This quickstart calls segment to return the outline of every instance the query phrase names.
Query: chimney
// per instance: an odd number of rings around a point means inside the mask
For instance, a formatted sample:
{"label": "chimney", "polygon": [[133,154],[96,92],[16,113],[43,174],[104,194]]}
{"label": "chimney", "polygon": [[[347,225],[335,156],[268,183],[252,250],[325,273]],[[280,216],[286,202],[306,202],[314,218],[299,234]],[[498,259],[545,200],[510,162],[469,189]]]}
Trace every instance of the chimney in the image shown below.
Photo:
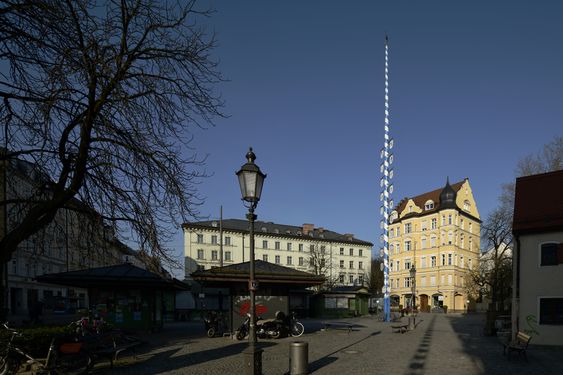
{"label": "chimney", "polygon": [[354,234],[348,233],[344,234],[344,235],[348,241],[349,239],[350,241],[354,239]]}
{"label": "chimney", "polygon": [[302,229],[303,235],[308,235],[309,233],[310,232],[314,230],[314,224],[303,224]]}
{"label": "chimney", "polygon": [[318,230],[319,233],[323,233],[325,229],[323,227],[319,227]]}

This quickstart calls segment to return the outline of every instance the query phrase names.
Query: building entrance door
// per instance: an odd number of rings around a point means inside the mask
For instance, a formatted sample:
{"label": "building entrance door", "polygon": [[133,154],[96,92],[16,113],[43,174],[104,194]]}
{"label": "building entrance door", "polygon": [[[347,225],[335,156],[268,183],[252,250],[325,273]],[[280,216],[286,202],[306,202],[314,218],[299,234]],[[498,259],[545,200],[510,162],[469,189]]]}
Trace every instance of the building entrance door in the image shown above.
{"label": "building entrance door", "polygon": [[428,300],[428,295],[423,294],[421,295],[420,296],[420,310],[424,312],[425,312],[429,311]]}

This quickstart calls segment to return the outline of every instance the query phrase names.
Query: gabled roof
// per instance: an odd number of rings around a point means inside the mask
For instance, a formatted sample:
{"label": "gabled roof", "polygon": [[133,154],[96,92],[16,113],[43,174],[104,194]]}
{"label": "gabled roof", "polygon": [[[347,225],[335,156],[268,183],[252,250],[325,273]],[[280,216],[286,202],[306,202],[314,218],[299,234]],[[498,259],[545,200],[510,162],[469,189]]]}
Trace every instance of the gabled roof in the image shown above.
{"label": "gabled roof", "polygon": [[166,279],[154,273],[125,262],[124,264],[65,272],[59,273],[47,274],[36,277],[36,281],[52,284],[88,288],[93,287],[97,288],[102,287],[107,287],[118,288],[125,287],[136,288],[176,289],[183,290],[188,289],[188,285],[176,279]]}
{"label": "gabled roof", "polygon": [[[255,260],[255,278],[261,283],[284,284],[296,284],[308,286],[319,285],[325,281],[324,277],[305,272],[260,260]],[[250,261],[236,264],[204,270],[197,271],[191,274],[192,279],[196,281],[211,282],[217,283],[220,282],[247,282],[249,278],[250,268]]]}
{"label": "gabled roof", "polygon": [[[301,238],[311,240],[337,242],[345,243],[368,246],[373,246],[372,243],[354,238],[351,235],[341,234],[322,228],[315,228],[307,234],[303,234],[303,227],[260,221],[255,221],[255,234],[276,236],[281,237]],[[247,220],[237,219],[226,219],[221,222],[223,230],[245,233],[249,233],[249,224]],[[182,224],[184,228],[199,228],[204,229],[219,230],[219,220],[204,221],[186,223]]]}
{"label": "gabled roof", "polygon": [[[432,200],[434,203],[434,209],[425,212],[432,212],[440,210],[440,194],[445,187],[442,187],[419,195],[411,198],[405,198],[400,201],[396,208],[398,213],[402,212],[406,207],[406,205],[409,199],[412,199],[417,206],[423,209],[425,204],[428,200]],[[452,189],[457,193],[461,188],[466,179],[453,184],[451,184]]]}
{"label": "gabled roof", "polygon": [[539,232],[556,230],[563,231],[563,170],[558,171],[517,178],[516,180],[514,212],[513,219],[513,232],[516,234],[527,232]]}

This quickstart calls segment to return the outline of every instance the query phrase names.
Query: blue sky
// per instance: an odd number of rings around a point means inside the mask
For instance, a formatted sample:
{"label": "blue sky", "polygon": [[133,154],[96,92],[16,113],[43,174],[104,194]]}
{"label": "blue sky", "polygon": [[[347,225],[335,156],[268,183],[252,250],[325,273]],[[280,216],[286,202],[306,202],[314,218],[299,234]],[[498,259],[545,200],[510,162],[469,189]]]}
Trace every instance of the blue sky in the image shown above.
{"label": "blue sky", "polygon": [[[199,185],[200,192],[207,198],[200,212],[216,219],[222,204],[224,218],[243,218],[245,213],[235,173],[245,161],[244,156],[249,146],[254,148],[259,166],[268,175],[257,211],[258,219],[293,225],[310,223],[343,233],[354,233],[358,239],[374,242],[374,254],[379,246],[379,151],[383,145],[384,36],[387,31],[390,39],[391,132],[395,142],[395,201],[443,186],[448,175],[453,183],[468,176],[482,218],[496,206],[501,183],[513,181],[516,162],[527,154],[538,152],[544,144],[563,133],[563,1],[392,1],[246,1],[210,0],[217,12],[206,21],[209,29],[215,31],[219,44],[214,53],[220,63],[219,69],[229,81],[218,86],[226,103],[224,111],[230,117],[218,120],[213,128],[195,131],[193,146],[200,156],[207,155],[206,171],[213,174]],[[182,235],[180,230],[172,247],[182,255]]]}

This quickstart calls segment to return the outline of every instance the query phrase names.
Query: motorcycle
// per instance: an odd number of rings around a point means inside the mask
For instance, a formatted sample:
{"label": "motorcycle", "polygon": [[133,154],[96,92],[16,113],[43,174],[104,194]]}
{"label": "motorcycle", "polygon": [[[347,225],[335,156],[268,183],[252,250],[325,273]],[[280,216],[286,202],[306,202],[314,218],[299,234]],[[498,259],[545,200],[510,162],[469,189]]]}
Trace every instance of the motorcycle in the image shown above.
{"label": "motorcycle", "polygon": [[212,338],[221,333],[224,329],[224,323],[222,315],[218,314],[215,312],[210,312],[204,317],[204,321],[206,333],[209,338]]}
{"label": "motorcycle", "polygon": [[[274,319],[262,319],[260,316],[257,320],[255,328],[257,337],[264,338],[271,338],[276,339],[284,335],[290,335],[294,337],[298,337],[302,335],[304,331],[304,325],[298,321],[294,312],[288,317],[283,312],[277,311]],[[237,340],[242,340],[249,334],[250,314],[247,314],[247,317],[237,331],[236,336]]]}

